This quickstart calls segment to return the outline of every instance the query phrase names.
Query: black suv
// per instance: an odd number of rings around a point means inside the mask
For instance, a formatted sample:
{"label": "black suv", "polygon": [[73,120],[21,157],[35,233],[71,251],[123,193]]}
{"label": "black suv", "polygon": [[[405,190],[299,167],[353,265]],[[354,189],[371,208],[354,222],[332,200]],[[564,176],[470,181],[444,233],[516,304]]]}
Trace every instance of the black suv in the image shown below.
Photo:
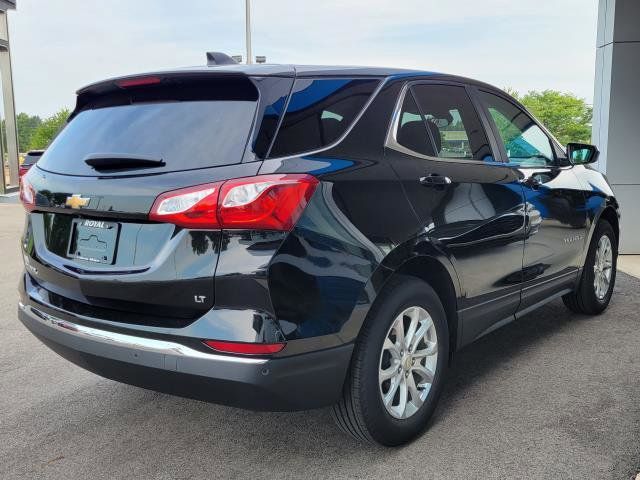
{"label": "black suv", "polygon": [[597,315],[609,304],[615,280],[619,225],[618,205],[604,176],[589,166],[599,153],[592,145],[570,144],[565,150],[519,103],[499,89],[465,78],[428,72],[375,68],[224,64],[111,79],[80,89],[70,121],[22,181],[21,197],[28,216],[21,246],[25,265],[18,316],[30,331],[60,355],[99,375],[149,389],[251,409],[292,410],[331,406],[339,427],[360,439],[396,446],[419,434],[432,414],[454,353],[474,340],[560,296],[572,311]]}

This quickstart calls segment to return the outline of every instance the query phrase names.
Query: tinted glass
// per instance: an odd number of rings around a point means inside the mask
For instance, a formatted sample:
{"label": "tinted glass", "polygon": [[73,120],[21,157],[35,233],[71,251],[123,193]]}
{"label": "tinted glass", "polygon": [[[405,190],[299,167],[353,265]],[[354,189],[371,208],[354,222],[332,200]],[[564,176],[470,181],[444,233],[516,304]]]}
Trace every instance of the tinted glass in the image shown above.
{"label": "tinted glass", "polygon": [[396,139],[399,144],[415,152],[430,156],[437,156],[426,128],[426,125],[421,115],[412,93],[408,91],[405,96],[400,115],[400,121],[398,128]]}
{"label": "tinted glass", "polygon": [[165,166],[143,171],[174,171],[236,163],[240,162],[250,131],[256,106],[254,101],[235,100],[231,101],[196,101],[145,103],[98,108],[81,111],[59,134],[38,162],[39,167],[53,172],[80,175],[96,175],[96,171],[83,162],[88,156],[94,154],[121,154],[140,155],[164,160]]}
{"label": "tinted glass", "polygon": [[494,122],[500,137],[504,145],[509,162],[520,165],[530,165],[534,166],[549,165],[554,163],[554,157],[550,141],[542,129],[522,110],[510,102],[498,96],[482,91],[481,95],[490,115]]}
{"label": "tinted glass", "polygon": [[287,109],[269,156],[274,157],[287,156],[319,149],[330,144],[339,138],[349,127],[364,107],[379,83],[378,79],[297,79]]}
{"label": "tinted glass", "polygon": [[24,156],[23,166],[26,166],[35,164],[40,158],[42,154],[41,152],[35,153],[30,153],[32,152],[28,153]]}
{"label": "tinted glass", "polygon": [[417,85],[412,87],[419,106],[424,117],[438,157],[488,161],[494,160],[485,132],[478,116],[464,88],[456,86],[438,85]]}

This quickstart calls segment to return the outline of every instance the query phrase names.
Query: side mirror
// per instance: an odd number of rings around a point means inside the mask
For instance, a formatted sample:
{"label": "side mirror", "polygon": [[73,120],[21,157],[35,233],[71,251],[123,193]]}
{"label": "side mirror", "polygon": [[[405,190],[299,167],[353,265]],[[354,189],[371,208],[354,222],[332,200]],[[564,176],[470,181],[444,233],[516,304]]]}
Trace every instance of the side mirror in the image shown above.
{"label": "side mirror", "polygon": [[594,145],[578,143],[569,143],[567,146],[567,154],[568,158],[572,164],[577,164],[579,165],[593,163],[598,160],[599,153],[598,149]]}

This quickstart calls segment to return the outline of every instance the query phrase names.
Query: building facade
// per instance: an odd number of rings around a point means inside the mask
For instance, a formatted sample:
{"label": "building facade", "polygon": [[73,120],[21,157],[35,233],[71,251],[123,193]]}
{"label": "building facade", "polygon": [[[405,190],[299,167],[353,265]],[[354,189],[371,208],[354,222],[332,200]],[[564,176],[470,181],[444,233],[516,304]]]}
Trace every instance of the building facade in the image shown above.
{"label": "building facade", "polygon": [[639,121],[640,109],[640,0],[599,0],[594,101],[593,140],[601,152],[597,167],[607,176],[621,205],[622,219],[621,253],[640,254],[640,125]]}

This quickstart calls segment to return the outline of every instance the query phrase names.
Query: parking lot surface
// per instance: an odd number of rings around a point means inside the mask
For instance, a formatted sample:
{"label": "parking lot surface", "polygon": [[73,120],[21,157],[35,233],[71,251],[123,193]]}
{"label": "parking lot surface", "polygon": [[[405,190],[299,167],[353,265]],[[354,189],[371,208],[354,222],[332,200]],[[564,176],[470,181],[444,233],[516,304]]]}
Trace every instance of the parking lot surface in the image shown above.
{"label": "parking lot surface", "polygon": [[18,238],[24,217],[20,205],[0,205],[0,292],[0,479],[46,478],[81,479],[149,478],[153,479],[234,478],[389,478],[532,478],[629,479],[640,470],[640,280],[620,273],[612,304],[605,314],[592,318],[571,314],[559,300],[489,335],[461,352],[451,370],[447,387],[428,432],[405,448],[385,449],[360,444],[338,432],[327,410],[291,413],[254,413],[155,393],[103,379],[66,362],[41,344],[16,319],[16,288],[22,264],[18,249]]}

